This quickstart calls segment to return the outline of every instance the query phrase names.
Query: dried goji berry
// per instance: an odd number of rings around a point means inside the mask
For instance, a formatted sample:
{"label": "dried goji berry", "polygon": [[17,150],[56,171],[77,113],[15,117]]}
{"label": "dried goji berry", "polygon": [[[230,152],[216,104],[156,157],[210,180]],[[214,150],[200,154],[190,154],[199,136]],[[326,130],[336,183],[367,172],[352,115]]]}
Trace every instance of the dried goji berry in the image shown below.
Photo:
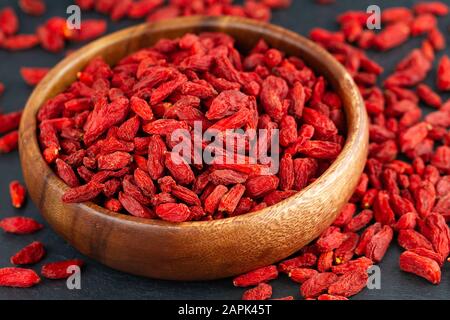
{"label": "dried goji berry", "polygon": [[243,293],[242,300],[265,300],[269,299],[272,295],[272,287],[269,285],[265,283],[259,283],[257,287],[250,289]]}
{"label": "dried goji berry", "polygon": [[324,273],[320,273],[312,277],[307,280],[301,285],[300,290],[301,295],[305,298],[314,298],[318,296],[322,293],[326,291],[332,284],[338,280],[338,276],[336,274],[329,272]]}
{"label": "dried goji berry", "polygon": [[429,258],[421,256],[417,254],[410,251],[406,251],[401,254],[400,259],[400,269],[406,272],[413,273],[426,279],[433,284],[438,284],[441,280],[441,271],[439,265],[433,260]]}
{"label": "dried goji berry", "polygon": [[66,203],[72,203],[89,201],[95,198],[102,192],[103,188],[103,184],[99,183],[95,181],[92,181],[87,184],[70,189],[64,193],[62,200]]}
{"label": "dried goji berry", "polygon": [[393,231],[391,227],[385,224],[382,229],[373,236],[367,243],[365,255],[370,259],[375,262],[380,262],[384,256],[392,240],[393,236]]}
{"label": "dried goji berry", "polygon": [[165,204],[161,204],[157,206],[155,211],[158,216],[162,219],[171,222],[183,222],[187,220],[190,216],[190,214],[191,214],[189,209],[186,205],[182,204],[171,203],[167,203]]}
{"label": "dried goji berry", "polygon": [[37,85],[45,76],[48,73],[49,69],[47,68],[29,68],[22,67],[20,70],[22,76],[24,80],[28,85],[33,86]]}
{"label": "dried goji berry", "polygon": [[444,55],[441,59],[438,66],[438,70],[437,85],[439,89],[440,90],[445,91],[449,91],[450,89],[450,75],[449,77],[450,71],[450,58],[446,55]]}
{"label": "dried goji berry", "polygon": [[10,36],[16,33],[18,29],[19,25],[18,19],[16,14],[13,8],[11,7],[5,7],[0,10],[0,29],[3,33],[4,35],[9,36]]}
{"label": "dried goji berry", "polygon": [[10,261],[12,264],[19,265],[35,264],[41,260],[45,254],[45,249],[42,243],[38,241],[34,241],[22,249],[13,256],[11,257]]}
{"label": "dried goji berry", "polygon": [[260,268],[245,274],[239,276],[234,278],[233,282],[234,286],[240,287],[244,287],[257,285],[263,282],[266,282],[278,278],[278,271],[276,266],[272,265],[266,267]]}
{"label": "dried goji berry", "polygon": [[307,268],[295,268],[291,270],[290,270],[288,274],[291,280],[302,284],[303,283],[310,278],[318,274],[318,271],[313,269]]}
{"label": "dried goji berry", "polygon": [[32,218],[20,217],[11,217],[0,220],[0,227],[6,232],[16,234],[30,234],[40,230],[43,226]]}
{"label": "dried goji berry", "polygon": [[23,12],[27,13],[27,14],[35,16],[39,16],[45,13],[46,9],[45,1],[41,0],[19,0],[19,5]]}
{"label": "dried goji berry", "polygon": [[68,260],[49,263],[44,264],[41,269],[41,275],[49,279],[64,279],[68,277],[74,272],[68,269],[75,266],[81,268],[84,264],[83,260],[78,259],[74,259],[72,260]]}
{"label": "dried goji berry", "polygon": [[343,275],[335,282],[328,287],[328,293],[332,295],[337,296],[349,297],[358,293],[367,285],[368,275],[365,270],[355,270],[357,271],[350,272]]}
{"label": "dried goji berry", "polygon": [[291,270],[296,268],[311,267],[315,265],[317,261],[317,256],[311,253],[306,253],[297,257],[286,260],[280,263],[278,267],[280,271],[287,273],[289,273]]}
{"label": "dried goji berry", "polygon": [[10,193],[12,205],[16,208],[21,208],[23,205],[26,199],[26,191],[25,187],[21,185],[19,181],[12,181],[9,186]]}
{"label": "dried goji berry", "polygon": [[33,270],[29,269],[18,268],[12,267],[6,268],[0,268],[0,286],[11,287],[25,288],[34,286],[40,282],[40,278]]}

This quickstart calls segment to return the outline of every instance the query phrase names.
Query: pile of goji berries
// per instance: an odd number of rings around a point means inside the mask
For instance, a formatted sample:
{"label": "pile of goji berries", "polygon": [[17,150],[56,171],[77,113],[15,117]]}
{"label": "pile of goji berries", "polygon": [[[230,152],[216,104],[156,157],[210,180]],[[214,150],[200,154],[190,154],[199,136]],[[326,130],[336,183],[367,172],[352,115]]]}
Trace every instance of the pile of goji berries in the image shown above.
{"label": "pile of goji berries", "polygon": [[290,6],[292,0],[245,0],[243,5],[233,4],[233,0],[136,0],[75,0],[75,2],[82,10],[94,10],[100,13],[108,15],[114,22],[124,18],[137,19],[145,19],[149,22],[154,22],[166,19],[175,18],[181,16],[201,15],[216,16],[227,15],[245,17],[265,21],[271,20],[271,11],[274,9],[286,8]]}
{"label": "pile of goji berries", "polygon": [[[261,40],[246,57],[235,48],[234,39],[223,33],[205,33],[197,35],[188,34],[178,39],[161,39],[153,47],[143,49],[124,58],[112,69],[101,58],[93,59],[78,75],[78,81],[42,106],[38,114],[39,126],[39,138],[46,163],[55,164],[57,175],[71,187],[62,197],[66,203],[94,200],[111,210],[145,218],[158,218],[173,222],[217,219],[244,214],[275,204],[301,190],[328,168],[340,152],[345,141],[342,133],[345,127],[343,110],[339,96],[330,89],[323,77],[317,76],[299,58],[287,57]],[[201,136],[199,145],[195,146],[194,127],[202,126],[201,133],[217,133],[217,140],[226,142],[234,129],[265,130],[266,135],[257,134],[258,153],[253,156],[247,153],[248,147],[231,149],[228,142],[213,149],[216,155],[230,155],[232,161],[219,157],[208,163],[203,156],[211,142]],[[279,131],[279,150],[271,149],[273,161],[280,157],[280,169],[270,173],[270,166],[260,162],[262,149],[270,147],[277,128]],[[175,147],[179,142],[175,131],[184,129],[187,136],[183,143],[189,146],[187,154],[180,155]],[[200,163],[192,163],[191,155],[197,153],[202,156]],[[247,136],[243,133],[236,135],[236,139],[244,141]]]}
{"label": "pile of goji berries", "polygon": [[[437,285],[441,280],[441,269],[450,253],[450,234],[448,223],[450,216],[450,101],[443,102],[439,94],[430,87],[422,83],[432,68],[435,58],[435,52],[445,48],[445,38],[438,29],[437,17],[449,14],[448,6],[440,2],[420,2],[411,9],[402,7],[390,8],[382,12],[383,29],[380,33],[365,29],[369,14],[357,11],[347,12],[337,17],[342,31],[332,32],[318,28],[311,31],[310,38],[325,48],[346,67],[360,88],[370,119],[370,152],[366,167],[356,191],[335,222],[314,242],[301,250],[298,255],[275,266],[265,267],[235,278],[234,285],[243,287],[257,286],[244,292],[243,299],[268,299],[273,295],[268,281],[277,278],[279,272],[286,273],[292,280],[301,284],[300,293],[305,299],[332,300],[344,300],[364,289],[368,278],[367,271],[370,265],[381,262],[396,233],[398,244],[406,250],[401,254],[399,262],[401,270],[415,274]],[[410,38],[421,35],[425,36],[422,46],[412,52],[400,62],[394,72],[385,79],[382,89],[377,86],[379,75],[384,72],[381,67],[368,60],[363,50],[372,49],[384,51],[399,46]],[[436,78],[436,87],[440,92],[450,91],[450,60],[445,54],[438,63]],[[419,101],[435,109],[423,119]]]}

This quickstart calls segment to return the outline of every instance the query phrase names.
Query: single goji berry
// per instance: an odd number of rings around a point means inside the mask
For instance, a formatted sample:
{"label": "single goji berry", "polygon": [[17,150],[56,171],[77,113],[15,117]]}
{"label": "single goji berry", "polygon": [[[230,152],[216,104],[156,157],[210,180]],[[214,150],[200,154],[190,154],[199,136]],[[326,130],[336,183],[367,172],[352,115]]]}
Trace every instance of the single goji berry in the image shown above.
{"label": "single goji berry", "polygon": [[42,259],[45,254],[45,249],[42,243],[38,241],[34,241],[22,249],[9,259],[11,263],[17,265],[21,265],[34,264],[38,262]]}
{"label": "single goji berry", "polygon": [[426,279],[432,283],[436,284],[440,283],[441,279],[441,271],[439,265],[433,260],[429,258],[421,256],[413,252],[409,251],[406,251],[401,254],[400,259],[400,269],[406,272],[413,273]]}
{"label": "single goji berry", "polygon": [[19,181],[12,181],[9,186],[11,200],[13,207],[17,208],[21,208],[23,205],[26,199],[26,191],[25,187],[21,185]]}
{"label": "single goji berry", "polygon": [[245,291],[242,297],[243,300],[265,300],[269,299],[272,295],[272,287],[269,285],[265,283],[260,283],[259,285],[254,288]]}
{"label": "single goji berry", "polygon": [[20,217],[11,217],[9,218],[5,218],[2,220],[0,220],[0,227],[6,232],[16,234],[29,234],[38,231],[44,227],[32,218]]}
{"label": "single goji berry", "polygon": [[41,275],[49,279],[64,279],[68,277],[76,271],[71,269],[70,271],[71,267],[76,267],[81,268],[84,264],[83,260],[77,259],[69,260],[48,263],[44,264],[41,268]]}
{"label": "single goji berry", "polygon": [[11,287],[25,288],[34,286],[40,282],[40,278],[33,270],[29,269],[18,268],[12,267],[6,268],[0,268],[0,286]]}
{"label": "single goji berry", "polygon": [[278,271],[276,266],[272,265],[266,267],[260,268],[234,278],[233,282],[234,286],[240,287],[244,287],[257,285],[263,282],[266,282],[278,278]]}

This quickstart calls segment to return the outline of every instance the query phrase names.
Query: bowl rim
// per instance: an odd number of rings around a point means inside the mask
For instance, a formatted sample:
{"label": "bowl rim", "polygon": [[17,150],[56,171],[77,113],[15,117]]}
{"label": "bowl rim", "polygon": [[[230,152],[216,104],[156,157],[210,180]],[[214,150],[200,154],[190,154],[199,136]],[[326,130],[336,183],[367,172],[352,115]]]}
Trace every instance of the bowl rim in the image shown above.
{"label": "bowl rim", "polygon": [[[225,23],[232,23],[234,28],[244,25],[262,35],[284,34],[290,38],[302,41],[309,46],[311,51],[319,51],[326,59],[322,64],[328,64],[328,69],[332,67],[336,69],[335,73],[341,73],[350,84],[353,97],[357,99],[354,103],[358,108],[357,116],[354,120],[354,127],[359,127],[350,136],[349,123],[347,123],[347,135],[344,146],[338,156],[324,172],[313,182],[300,191],[276,204],[257,211],[241,215],[214,220],[202,221],[189,221],[177,223],[154,219],[148,219],[111,211],[91,201],[80,203],[66,203],[65,206],[74,206],[82,210],[120,222],[150,225],[156,227],[179,229],[193,228],[233,223],[242,223],[257,216],[262,216],[270,213],[272,209],[297,200],[302,197],[304,193],[308,192],[330,178],[338,164],[348,156],[357,139],[365,130],[361,123],[367,122],[367,116],[362,97],[352,77],[342,65],[327,51],[307,38],[295,32],[280,26],[269,23],[252,20],[247,18],[226,16],[216,17],[202,17],[201,27],[218,27]],[[52,67],[44,79],[35,87],[26,104],[20,126],[19,133],[23,130],[25,120],[32,120],[33,134],[29,142],[39,151],[40,157],[36,160],[40,162],[45,169],[42,176],[47,178],[49,183],[54,183],[64,192],[70,188],[61,180],[44,159],[39,145],[37,132],[38,126],[37,113],[43,105],[36,107],[34,112],[29,111],[34,105],[33,101],[37,92],[43,89],[51,79],[61,75],[66,69],[71,69],[74,63],[71,58],[75,55],[81,56],[88,55],[90,51],[95,49],[100,42],[107,42],[122,34],[127,35],[146,30],[161,28],[176,30],[178,25],[184,25],[199,26],[198,15],[189,17],[180,17],[152,23],[144,23],[122,29],[99,38],[83,46]],[[216,31],[227,33],[225,29]],[[348,114],[344,109],[347,119]],[[19,138],[22,139],[22,133]]]}

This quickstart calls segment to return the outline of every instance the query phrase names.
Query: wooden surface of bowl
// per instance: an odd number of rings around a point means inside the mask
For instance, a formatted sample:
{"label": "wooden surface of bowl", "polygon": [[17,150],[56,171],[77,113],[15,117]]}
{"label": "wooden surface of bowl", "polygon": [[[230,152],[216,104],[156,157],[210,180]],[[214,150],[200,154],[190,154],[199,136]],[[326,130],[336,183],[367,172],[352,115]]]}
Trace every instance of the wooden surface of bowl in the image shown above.
{"label": "wooden surface of bowl", "polygon": [[[55,231],[82,253],[113,268],[134,274],[156,278],[176,280],[204,280],[221,278],[240,274],[278,261],[289,256],[311,241],[330,225],[352,194],[365,165],[368,147],[368,121],[363,101],[352,78],[338,62],[324,50],[303,37],[280,27],[235,17],[190,17],[132,27],[104,37],[73,53],[51,70],[29,98],[21,121],[19,149],[24,176],[31,197],[47,221]],[[278,204],[257,212],[221,220],[202,222],[189,222],[176,224],[155,220],[148,220],[111,212],[93,203],[64,204],[60,198],[68,187],[57,177],[43,159],[38,145],[36,131],[36,115],[40,107],[45,101],[66,89],[76,79],[76,75],[93,57],[102,56],[108,63],[113,64],[123,57],[142,48],[153,45],[158,39],[179,37],[188,32],[197,33],[204,31],[223,31],[235,38],[240,50],[248,50],[262,37],[271,46],[292,55],[300,57],[316,71],[326,77],[343,101],[348,125],[347,141],[340,156],[321,177],[302,191]]]}

